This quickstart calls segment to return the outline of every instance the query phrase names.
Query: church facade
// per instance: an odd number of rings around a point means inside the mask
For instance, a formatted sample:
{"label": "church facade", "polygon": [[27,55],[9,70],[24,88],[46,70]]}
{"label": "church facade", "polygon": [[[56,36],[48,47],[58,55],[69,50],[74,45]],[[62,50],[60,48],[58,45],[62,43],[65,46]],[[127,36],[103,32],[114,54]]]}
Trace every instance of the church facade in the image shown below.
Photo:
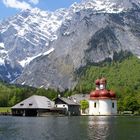
{"label": "church facade", "polygon": [[117,101],[115,92],[111,90],[107,90],[106,88],[107,82],[108,81],[104,78],[100,79],[95,80],[96,88],[93,92],[92,90],[90,94],[89,105],[89,115],[116,115],[117,113]]}

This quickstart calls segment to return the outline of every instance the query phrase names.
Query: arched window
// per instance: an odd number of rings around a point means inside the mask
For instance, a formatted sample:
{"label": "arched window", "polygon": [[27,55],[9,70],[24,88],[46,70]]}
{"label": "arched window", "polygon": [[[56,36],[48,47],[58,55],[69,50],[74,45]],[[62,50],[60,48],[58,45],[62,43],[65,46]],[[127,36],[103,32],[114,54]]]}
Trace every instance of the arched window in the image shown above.
{"label": "arched window", "polygon": [[94,108],[96,108],[96,101],[94,104]]}
{"label": "arched window", "polygon": [[114,102],[112,102],[112,108],[114,108]]}

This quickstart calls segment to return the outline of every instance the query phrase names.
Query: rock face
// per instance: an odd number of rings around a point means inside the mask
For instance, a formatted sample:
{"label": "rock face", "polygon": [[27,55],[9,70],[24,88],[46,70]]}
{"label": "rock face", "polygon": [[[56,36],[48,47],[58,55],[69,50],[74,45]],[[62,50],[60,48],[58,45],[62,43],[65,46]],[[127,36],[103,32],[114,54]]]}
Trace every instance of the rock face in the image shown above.
{"label": "rock face", "polygon": [[[11,78],[7,81],[11,81],[18,77],[22,72],[25,66],[29,64],[32,60],[46,52],[50,49],[49,46],[50,42],[51,42],[56,39],[57,39],[57,30],[60,26],[61,25],[66,13],[64,9],[59,10],[53,13],[49,12],[42,11],[36,8],[35,9],[23,11],[15,16],[8,19],[0,23],[0,68],[4,69],[0,71],[0,75],[3,80],[7,80],[6,76]],[[9,67],[12,67],[13,71],[9,70],[9,69],[6,64],[6,63],[8,59]],[[20,70],[17,68],[20,67]],[[17,76],[12,76],[15,75]]]}
{"label": "rock face", "polygon": [[[77,79],[76,71],[90,63],[97,63],[103,61],[108,58],[113,59],[114,54],[124,51],[130,52],[135,55],[139,57],[140,55],[140,4],[138,0],[95,0],[86,0],[78,4],[74,3],[69,9],[63,9],[56,11],[57,13],[56,19],[58,19],[59,23],[52,27],[58,27],[53,30],[50,37],[45,37],[44,40],[40,40],[45,32],[38,31],[38,34],[34,31],[39,30],[40,25],[44,30],[46,23],[42,26],[36,22],[35,26],[29,24],[34,30],[26,34],[20,31],[21,40],[20,40],[18,36],[18,41],[24,41],[15,47],[11,46],[15,49],[11,53],[7,53],[11,61],[15,60],[19,62],[18,64],[22,64],[22,74],[17,78],[15,82],[20,84],[24,84],[37,87],[53,88],[61,90],[69,89],[75,86]],[[33,40],[37,40],[38,35],[38,42],[39,43],[35,42],[36,46],[34,44],[32,47]],[[27,39],[29,44],[25,44],[26,40]],[[48,33],[48,28],[46,27],[46,33]],[[15,52],[18,52],[18,55],[15,55]],[[65,14],[61,14],[64,12],[65,10]],[[12,28],[12,34],[14,31]],[[5,40],[4,45],[6,46]],[[12,37],[12,42],[14,39]],[[9,33],[7,30],[7,34]],[[28,37],[25,35],[29,35]]]}

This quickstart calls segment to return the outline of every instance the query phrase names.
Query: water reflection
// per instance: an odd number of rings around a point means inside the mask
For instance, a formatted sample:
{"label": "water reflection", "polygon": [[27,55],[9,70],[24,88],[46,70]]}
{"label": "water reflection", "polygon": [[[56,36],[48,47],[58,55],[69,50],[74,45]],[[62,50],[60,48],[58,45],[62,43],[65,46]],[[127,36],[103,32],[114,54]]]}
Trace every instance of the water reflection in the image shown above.
{"label": "water reflection", "polygon": [[112,128],[112,126],[110,122],[111,122],[111,118],[108,116],[92,116],[90,117],[89,118],[89,122],[88,120],[89,128],[89,137],[90,139],[99,140],[104,140],[108,138],[111,130]]}
{"label": "water reflection", "polygon": [[53,116],[43,117],[8,117],[0,116],[0,140],[139,140],[140,138],[140,117],[126,117],[100,116],[88,116],[66,117],[57,117]]}

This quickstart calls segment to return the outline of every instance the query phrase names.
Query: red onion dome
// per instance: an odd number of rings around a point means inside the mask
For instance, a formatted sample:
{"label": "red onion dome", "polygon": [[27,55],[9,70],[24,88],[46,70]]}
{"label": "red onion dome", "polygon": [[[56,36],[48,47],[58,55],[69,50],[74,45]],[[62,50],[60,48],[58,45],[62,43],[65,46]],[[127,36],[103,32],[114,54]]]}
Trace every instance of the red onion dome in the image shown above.
{"label": "red onion dome", "polygon": [[115,98],[116,96],[116,95],[114,91],[109,91],[110,97]]}
{"label": "red onion dome", "polygon": [[101,78],[100,80],[100,84],[106,84],[107,80],[105,78]]}
{"label": "red onion dome", "polygon": [[99,97],[99,92],[101,91],[98,90],[94,90],[96,91],[91,91],[90,96],[91,97]]}
{"label": "red onion dome", "polygon": [[104,89],[100,91],[100,95],[98,96],[103,97],[110,97],[110,94],[108,90]]}
{"label": "red onion dome", "polygon": [[95,82],[96,85],[100,85],[100,79],[97,79]]}

